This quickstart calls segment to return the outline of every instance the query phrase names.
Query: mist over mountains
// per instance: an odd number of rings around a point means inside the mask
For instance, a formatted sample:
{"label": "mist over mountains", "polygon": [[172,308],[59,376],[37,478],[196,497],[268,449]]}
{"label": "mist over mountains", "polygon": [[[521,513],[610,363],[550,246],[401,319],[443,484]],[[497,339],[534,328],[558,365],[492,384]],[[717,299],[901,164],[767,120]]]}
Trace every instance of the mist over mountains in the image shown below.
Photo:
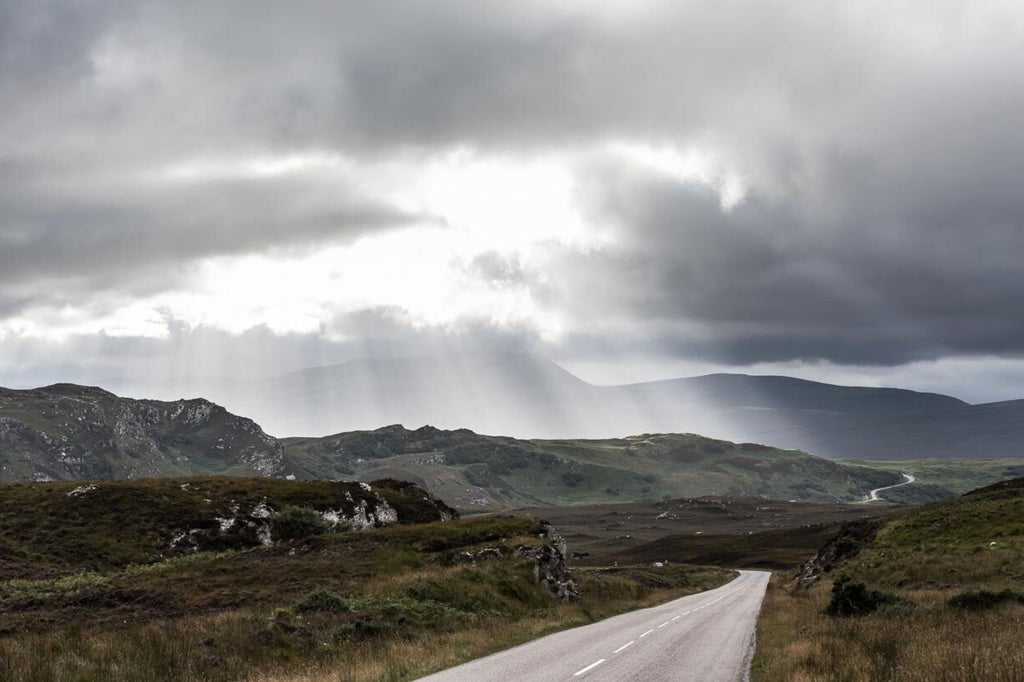
{"label": "mist over mountains", "polygon": [[[895,389],[836,386],[787,377],[722,374],[620,386],[594,387],[549,361],[522,354],[479,354],[393,360],[377,358],[312,369],[173,401],[121,397],[97,387],[62,384],[27,390],[0,389],[0,481],[81,480],[215,474],[357,480],[397,479],[411,481],[462,508],[507,508],[715,494],[825,501],[859,501],[871,490],[902,482],[902,474],[856,463],[831,462],[821,457],[873,460],[991,458],[1018,457],[1022,451],[1024,400],[973,406],[950,396]],[[952,495],[955,481],[943,481],[916,485],[915,500]],[[1000,476],[1015,466],[1003,463]]]}
{"label": "mist over mountains", "polygon": [[480,433],[528,438],[606,438],[645,433],[694,433],[739,442],[753,442],[803,450],[825,457],[876,459],[1011,457],[1024,455],[1024,400],[972,405],[951,396],[892,388],[844,387],[787,377],[720,374],[618,386],[596,386],[583,381],[548,360],[525,354],[469,354],[414,358],[377,358],[351,361],[229,387],[214,387],[203,394],[239,414],[248,415],[275,436],[316,436],[399,423],[411,428],[429,424],[443,429],[468,428]]}
{"label": "mist over mountains", "polygon": [[[799,452],[750,443],[738,444],[687,434],[644,435],[606,440],[527,440],[477,434],[467,429],[441,430],[427,425],[414,430],[395,425],[316,438],[275,438],[266,434],[255,422],[201,398],[166,402],[123,398],[97,387],[60,384],[28,390],[0,389],[0,482],[122,479],[222,475],[376,482],[386,478],[412,482],[463,509],[494,509],[722,494],[777,499],[849,502],[862,500],[869,490],[893,484],[899,475],[860,464],[841,463]],[[936,488],[923,493],[948,496],[952,491]]]}

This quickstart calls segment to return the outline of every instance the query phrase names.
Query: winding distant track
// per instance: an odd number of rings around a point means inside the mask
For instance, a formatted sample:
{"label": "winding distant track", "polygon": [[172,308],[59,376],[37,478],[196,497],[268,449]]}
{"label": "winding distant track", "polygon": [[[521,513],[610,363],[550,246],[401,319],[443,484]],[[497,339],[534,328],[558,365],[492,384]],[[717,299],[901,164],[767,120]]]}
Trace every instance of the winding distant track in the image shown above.
{"label": "winding distant track", "polygon": [[867,498],[861,502],[866,503],[883,499],[878,496],[879,492],[907,485],[911,483],[915,482],[916,478],[912,475],[903,472],[902,474],[906,480],[904,482],[871,490]]}
{"label": "winding distant track", "polygon": [[656,607],[629,612],[597,623],[550,635],[502,652],[423,678],[423,682],[482,682],[486,681],[573,682],[622,682],[630,680],[649,682],[687,681],[716,682],[744,680],[748,672],[754,645],[754,629],[770,573],[758,571],[740,571],[740,576],[720,588],[681,598]]}

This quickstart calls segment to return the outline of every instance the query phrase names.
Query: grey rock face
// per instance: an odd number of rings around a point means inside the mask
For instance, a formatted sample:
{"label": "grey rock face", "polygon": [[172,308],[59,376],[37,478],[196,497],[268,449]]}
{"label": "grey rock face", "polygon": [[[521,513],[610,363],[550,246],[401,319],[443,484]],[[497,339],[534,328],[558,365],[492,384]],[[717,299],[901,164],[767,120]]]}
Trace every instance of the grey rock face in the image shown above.
{"label": "grey rock face", "polygon": [[561,601],[574,601],[579,598],[579,592],[566,563],[566,544],[563,538],[548,525],[546,533],[549,543],[538,547],[517,547],[514,556],[527,557],[534,559],[534,578],[537,585],[545,588]]}
{"label": "grey rock face", "polygon": [[864,548],[871,545],[879,529],[884,525],[884,521],[877,519],[861,519],[844,523],[835,537],[830,540],[810,559],[802,567],[796,581],[799,586],[808,587],[818,581],[822,574],[829,572],[847,560],[856,556]]}
{"label": "grey rock face", "polygon": [[283,445],[250,420],[228,413],[225,409],[201,398],[168,402],[122,398],[97,388],[61,384],[27,391],[0,389],[0,481],[103,479],[220,473],[263,476],[284,476],[288,473]]}

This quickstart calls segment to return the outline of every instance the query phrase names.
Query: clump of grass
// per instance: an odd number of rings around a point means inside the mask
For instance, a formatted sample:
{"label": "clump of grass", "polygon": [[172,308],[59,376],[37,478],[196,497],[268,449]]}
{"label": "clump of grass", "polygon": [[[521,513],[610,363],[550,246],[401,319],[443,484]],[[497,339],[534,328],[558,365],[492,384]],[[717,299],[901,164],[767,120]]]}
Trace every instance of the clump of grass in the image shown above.
{"label": "clump of grass", "polygon": [[272,540],[279,542],[301,540],[312,536],[326,533],[332,531],[331,527],[315,509],[303,506],[292,506],[284,509],[270,518],[270,531]]}
{"label": "clump of grass", "polygon": [[319,588],[308,593],[294,604],[294,610],[298,612],[324,612],[341,613],[349,611],[349,607],[345,599],[340,595],[330,590]]}
{"label": "clump of grass", "polygon": [[126,577],[139,576],[169,572],[186,566],[239,555],[239,550],[226,550],[217,552],[205,551],[198,551],[193,553],[170,557],[161,561],[139,564],[128,564],[119,574]]}
{"label": "clump of grass", "polygon": [[108,577],[97,573],[77,573],[57,578],[47,579],[17,579],[0,582],[0,600],[11,600],[15,601],[44,599],[57,595],[73,595],[88,588],[108,584]]}
{"label": "clump of grass", "polygon": [[1009,589],[998,592],[986,590],[970,591],[959,594],[949,599],[946,605],[956,609],[975,611],[991,609],[1006,603],[1024,603],[1024,594]]}
{"label": "clump of grass", "polygon": [[834,581],[829,602],[825,609],[827,615],[835,617],[845,617],[866,615],[885,609],[892,613],[897,607],[901,607],[905,610],[912,605],[909,601],[891,593],[868,589],[864,583],[856,582],[848,575],[841,575]]}

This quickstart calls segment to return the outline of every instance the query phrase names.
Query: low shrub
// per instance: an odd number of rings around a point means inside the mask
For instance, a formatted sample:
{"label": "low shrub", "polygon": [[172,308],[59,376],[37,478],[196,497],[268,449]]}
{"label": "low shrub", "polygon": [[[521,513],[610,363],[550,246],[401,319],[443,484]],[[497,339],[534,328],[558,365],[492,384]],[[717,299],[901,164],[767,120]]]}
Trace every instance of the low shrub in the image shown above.
{"label": "low shrub", "polygon": [[904,612],[912,607],[912,603],[894,594],[868,589],[864,583],[854,582],[850,576],[842,575],[835,580],[832,589],[830,601],[825,610],[826,615],[837,617],[844,617],[865,615],[877,612],[884,608],[884,613],[893,614]]}
{"label": "low shrub", "polygon": [[308,507],[287,507],[270,518],[270,528],[271,538],[275,541],[287,541],[303,539],[315,535],[331,532],[331,527],[316,510]]}
{"label": "low shrub", "polygon": [[362,641],[376,637],[380,637],[389,633],[393,629],[386,624],[370,619],[361,618],[350,622],[344,623],[336,628],[334,635],[337,639],[347,641]]}
{"label": "low shrub", "polygon": [[306,595],[294,604],[294,610],[298,612],[327,612],[340,613],[347,612],[349,609],[347,602],[342,596],[332,591],[322,588],[317,588]]}
{"label": "low shrub", "polygon": [[948,606],[956,609],[977,611],[991,609],[1004,603],[1013,602],[1024,603],[1024,593],[1018,593],[1008,588],[998,593],[986,590],[981,590],[962,593],[951,598],[947,602]]}

